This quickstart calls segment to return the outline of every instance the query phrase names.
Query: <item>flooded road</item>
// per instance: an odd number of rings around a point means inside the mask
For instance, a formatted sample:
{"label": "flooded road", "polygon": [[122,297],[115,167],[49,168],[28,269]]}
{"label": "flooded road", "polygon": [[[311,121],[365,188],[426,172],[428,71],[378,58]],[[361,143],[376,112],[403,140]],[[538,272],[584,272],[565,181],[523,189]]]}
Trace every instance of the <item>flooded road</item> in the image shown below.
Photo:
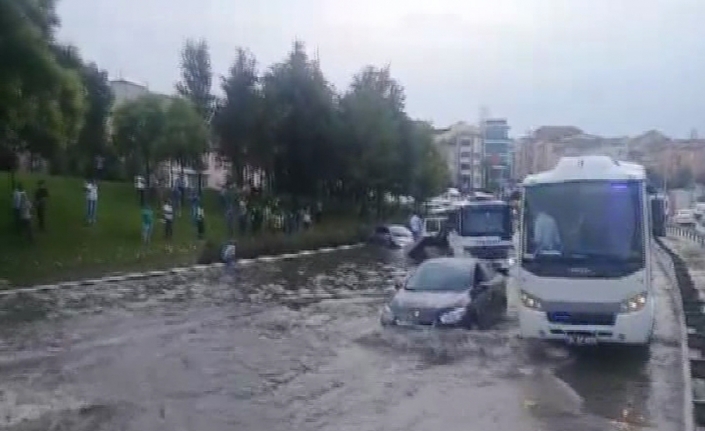
{"label": "flooded road", "polygon": [[[517,431],[679,430],[682,410],[678,339],[667,293],[663,290],[656,339],[649,356],[620,349],[575,352],[560,346],[528,343],[518,339],[512,299],[508,317],[498,328],[482,332],[381,329],[378,322],[380,307],[393,289],[394,280],[409,269],[401,255],[373,249],[360,249],[284,261],[254,264],[241,268],[236,284],[216,271],[175,277],[0,298],[0,429],[30,431],[62,430],[81,431],[221,430],[422,431],[432,430]],[[662,274],[655,281],[666,286]],[[313,296],[335,298],[315,301]]]}

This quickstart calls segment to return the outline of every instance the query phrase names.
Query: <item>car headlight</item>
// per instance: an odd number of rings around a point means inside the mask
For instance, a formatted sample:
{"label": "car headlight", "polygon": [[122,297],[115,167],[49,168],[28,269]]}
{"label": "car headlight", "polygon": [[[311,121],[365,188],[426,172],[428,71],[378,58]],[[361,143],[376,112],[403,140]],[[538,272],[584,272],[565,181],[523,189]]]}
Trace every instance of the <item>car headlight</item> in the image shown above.
{"label": "car headlight", "polygon": [[522,290],[520,293],[520,298],[523,305],[528,308],[536,310],[541,310],[542,307],[539,299],[533,296]]}
{"label": "car headlight", "polygon": [[441,315],[440,318],[441,323],[446,324],[456,324],[460,322],[464,317],[466,313],[466,307],[458,307]]}
{"label": "car headlight", "polygon": [[621,304],[620,309],[621,313],[629,313],[636,312],[642,310],[646,306],[648,297],[647,292],[642,292],[624,300]]}

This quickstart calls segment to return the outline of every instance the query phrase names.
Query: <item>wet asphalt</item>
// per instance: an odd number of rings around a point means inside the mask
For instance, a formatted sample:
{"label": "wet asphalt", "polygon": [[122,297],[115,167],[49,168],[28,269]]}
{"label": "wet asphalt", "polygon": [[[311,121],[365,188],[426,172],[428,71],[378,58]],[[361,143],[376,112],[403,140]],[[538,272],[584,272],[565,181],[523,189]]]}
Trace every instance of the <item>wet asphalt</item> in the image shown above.
{"label": "wet asphalt", "polygon": [[[488,331],[382,329],[378,322],[380,307],[393,291],[393,282],[412,266],[397,252],[366,248],[276,262],[258,263],[241,268],[235,281],[214,270],[180,276],[0,298],[0,429],[19,431],[158,431],[288,430],[355,431],[505,430],[530,431],[681,430],[682,388],[678,334],[663,273],[656,273],[660,302],[655,341],[648,353],[616,348],[575,350],[560,346],[518,340],[514,290],[511,284],[508,317],[497,327]],[[314,300],[324,295],[333,299]]]}

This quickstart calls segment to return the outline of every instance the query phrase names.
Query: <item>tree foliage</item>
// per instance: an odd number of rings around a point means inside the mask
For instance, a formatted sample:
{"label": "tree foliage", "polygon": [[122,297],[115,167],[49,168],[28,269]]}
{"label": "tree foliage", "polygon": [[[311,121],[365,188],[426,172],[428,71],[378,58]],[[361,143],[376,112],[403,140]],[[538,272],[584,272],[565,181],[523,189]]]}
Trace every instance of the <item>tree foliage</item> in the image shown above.
{"label": "tree foliage", "polygon": [[207,42],[204,40],[188,40],[183,47],[181,54],[181,69],[182,81],[176,84],[176,89],[178,94],[190,100],[203,120],[209,123],[213,112],[215,98],[212,94],[212,73],[209,49]]}
{"label": "tree foliage", "polygon": [[213,77],[208,44],[203,40],[187,40],[181,52],[181,79],[175,88],[176,96],[148,95],[115,107],[107,75],[98,65],[84,61],[76,47],[56,42],[54,35],[59,24],[54,0],[1,0],[0,5],[0,133],[0,166],[13,169],[16,165],[16,153],[25,152],[42,156],[62,171],[80,175],[90,171],[96,157],[111,157],[115,163],[138,166],[149,182],[160,162],[168,160],[201,170],[202,155],[215,145],[221,156],[230,162],[237,185],[253,185],[255,177],[262,179],[265,192],[293,197],[294,202],[325,198],[357,203],[363,208],[390,195],[411,195],[421,200],[439,192],[448,178],[445,164],[433,145],[430,125],[413,121],[405,111],[405,89],[392,75],[389,67],[366,66],[358,72],[347,89],[338,92],[323,74],[318,58],[309,55],[304,44],[296,40],[287,56],[271,67],[259,69],[254,54],[243,48],[236,49],[233,64],[220,81],[223,97],[219,99],[212,94]]}
{"label": "tree foliage", "polygon": [[244,167],[255,168],[266,175],[271,192],[290,195],[297,199],[319,198],[325,195],[358,202],[365,206],[370,197],[380,203],[384,195],[411,195],[422,200],[440,192],[448,182],[447,166],[434,146],[431,125],[414,121],[406,114],[404,88],[392,77],[390,68],[364,67],[354,78],[349,88],[342,94],[338,94],[322,73],[318,59],[309,57],[302,42],[295,42],[287,57],[259,75],[254,55],[244,49],[238,49],[235,60],[227,76],[222,79],[223,98],[217,105],[213,123],[214,134],[218,138],[221,155],[233,162],[236,178],[243,180],[242,171]]}
{"label": "tree foliage", "polygon": [[178,165],[183,170],[187,166],[199,166],[202,155],[207,151],[209,132],[199,113],[190,101],[183,98],[177,97],[169,101],[164,113],[165,117],[163,133],[157,144],[157,160],[170,160]]}
{"label": "tree foliage", "polygon": [[168,157],[163,149],[163,138],[167,125],[166,107],[169,102],[164,97],[156,95],[145,95],[135,100],[126,102],[116,108],[113,119],[113,140],[120,155],[126,159],[141,167],[149,184],[156,165]]}

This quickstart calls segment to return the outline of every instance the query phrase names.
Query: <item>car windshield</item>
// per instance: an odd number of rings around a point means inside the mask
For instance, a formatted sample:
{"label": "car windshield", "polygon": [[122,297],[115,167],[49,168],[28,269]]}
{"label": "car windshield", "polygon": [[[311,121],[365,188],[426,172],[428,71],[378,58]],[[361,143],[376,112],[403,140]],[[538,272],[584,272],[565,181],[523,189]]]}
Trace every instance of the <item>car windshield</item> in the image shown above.
{"label": "car windshield", "polygon": [[472,268],[466,264],[461,265],[444,262],[436,262],[428,261],[419,267],[417,271],[410,277],[406,285],[406,290],[419,291],[460,291],[468,289],[472,286],[473,274]]}
{"label": "car windshield", "polygon": [[507,210],[501,206],[495,205],[493,206],[471,206],[463,208],[462,213],[461,236],[504,236],[508,230]]}
{"label": "car windshield", "polygon": [[585,181],[531,186],[525,189],[524,215],[525,235],[523,246],[526,258],[550,256],[574,259],[589,259],[596,258],[611,262],[642,260],[644,253],[644,246],[642,230],[642,202],[641,183],[634,181],[617,183],[604,181]]}
{"label": "car windshield", "polygon": [[404,227],[400,226],[391,226],[390,225],[389,230],[392,235],[396,237],[410,237],[412,236],[410,231]]}

